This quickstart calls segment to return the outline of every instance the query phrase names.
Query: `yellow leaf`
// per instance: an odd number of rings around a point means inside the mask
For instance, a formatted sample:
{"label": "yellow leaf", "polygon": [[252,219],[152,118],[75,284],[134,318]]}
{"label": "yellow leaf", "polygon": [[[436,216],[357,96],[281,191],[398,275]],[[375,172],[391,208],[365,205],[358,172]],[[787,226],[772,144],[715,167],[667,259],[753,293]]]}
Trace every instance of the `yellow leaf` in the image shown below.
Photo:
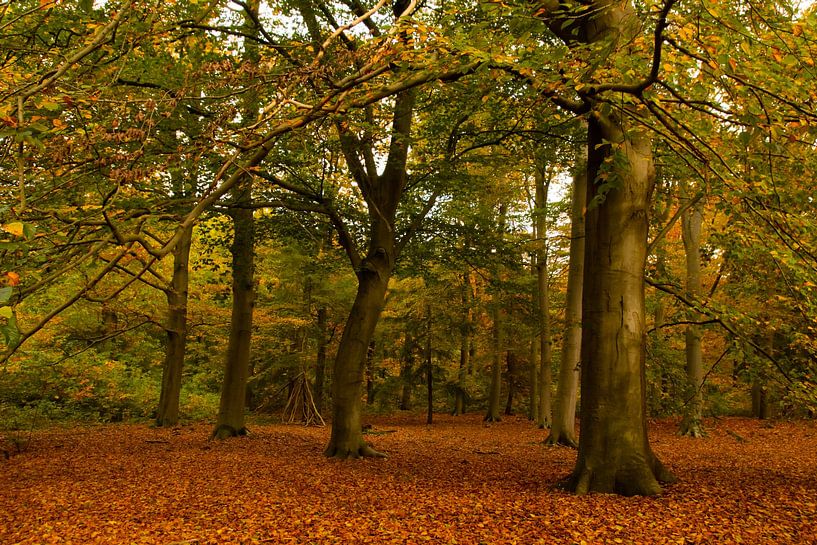
{"label": "yellow leaf", "polygon": [[22,237],[24,233],[24,228],[22,222],[14,222],[7,224],[3,225],[2,229],[7,232],[16,236]]}

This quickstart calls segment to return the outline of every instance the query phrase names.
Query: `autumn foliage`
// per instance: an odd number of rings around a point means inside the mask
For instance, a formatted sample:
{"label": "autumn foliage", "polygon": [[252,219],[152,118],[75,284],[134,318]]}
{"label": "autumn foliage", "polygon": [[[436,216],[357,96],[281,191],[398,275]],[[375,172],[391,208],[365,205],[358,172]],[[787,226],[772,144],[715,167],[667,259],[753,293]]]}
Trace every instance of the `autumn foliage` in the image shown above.
{"label": "autumn foliage", "polygon": [[86,427],[35,432],[24,451],[0,463],[0,543],[119,543],[201,544],[212,543],[517,543],[521,544],[664,543],[719,543],[776,544],[817,542],[817,430],[815,422],[765,422],[736,418],[707,421],[708,438],[695,440],[676,436],[677,421],[652,422],[651,437],[656,453],[682,478],[658,497],[625,498],[609,495],[577,497],[554,489],[553,485],[572,470],[576,453],[568,448],[543,446],[544,433],[518,417],[485,427],[477,415],[455,418],[438,416],[433,426],[426,426],[420,416],[377,418],[368,439],[390,458],[346,463],[321,457],[328,429],[255,424],[249,437],[226,442],[208,441],[209,425],[196,425],[173,429],[154,429],[141,425]]}

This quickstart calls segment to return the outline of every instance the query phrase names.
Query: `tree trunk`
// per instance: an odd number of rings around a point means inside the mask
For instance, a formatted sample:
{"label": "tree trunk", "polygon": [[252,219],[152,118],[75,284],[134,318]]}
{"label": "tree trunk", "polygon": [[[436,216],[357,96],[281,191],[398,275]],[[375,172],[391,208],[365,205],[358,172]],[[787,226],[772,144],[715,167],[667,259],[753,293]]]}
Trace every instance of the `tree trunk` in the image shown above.
{"label": "tree trunk", "polygon": [[[353,240],[341,228],[341,242],[350,258],[358,280],[358,290],[339,345],[333,372],[333,410],[332,431],[329,443],[324,451],[326,456],[344,458],[357,458],[361,456],[385,456],[370,447],[363,439],[360,423],[360,389],[363,378],[363,365],[366,348],[371,340],[385,301],[386,290],[404,239],[398,243],[395,237],[395,218],[407,179],[406,168],[416,90],[408,90],[396,95],[394,103],[392,129],[388,155],[382,174],[377,174],[373,148],[364,149],[363,140],[348,132],[348,127],[339,124],[341,146],[349,168],[367,205],[369,222],[368,233],[369,243],[365,257],[361,259]],[[336,227],[343,227],[341,220],[335,220]]]}
{"label": "tree trunk", "polygon": [[175,426],[178,422],[182,372],[186,352],[187,330],[187,315],[189,272],[189,256],[192,243],[193,225],[184,230],[184,232],[173,252],[173,274],[170,285],[166,292],[168,311],[165,329],[167,337],[159,402],[155,424],[160,427]]}
{"label": "tree trunk", "polygon": [[547,444],[560,444],[576,448],[578,444],[575,429],[575,414],[581,353],[582,317],[582,286],[584,271],[584,250],[585,242],[584,213],[586,204],[587,178],[586,168],[582,159],[575,172],[571,205],[571,230],[565,316],[565,328],[553,420],[550,434],[547,440]]}
{"label": "tree trunk", "polygon": [[547,227],[547,203],[550,180],[546,175],[544,165],[537,165],[535,179],[536,184],[535,195],[535,213],[536,231],[541,243],[536,257],[537,283],[537,307],[538,313],[537,320],[540,345],[539,354],[540,358],[538,384],[538,405],[537,424],[539,428],[546,428],[551,425],[552,347],[549,293],[549,284]]}
{"label": "tree trunk", "polygon": [[[255,228],[252,208],[238,207],[231,212],[234,228],[234,239],[231,246],[232,262],[232,308],[230,334],[225,361],[225,374],[223,379],[218,417],[211,437],[218,439],[246,435],[245,416],[246,387],[249,376],[253,314],[255,294],[254,285],[254,244]],[[236,204],[250,203],[252,180],[248,178],[236,191]]]}
{"label": "tree trunk", "polygon": [[[230,250],[232,258],[232,305],[230,334],[225,361],[225,372],[222,385],[218,417],[211,436],[217,439],[246,435],[245,420],[246,394],[250,368],[251,342],[255,297],[254,274],[254,253],[255,231],[254,213],[251,207],[253,180],[252,175],[247,172],[231,191],[232,202],[235,207],[229,213],[233,224],[234,236]],[[254,122],[258,114],[259,100],[254,89],[250,89],[243,97],[242,118],[245,125]],[[259,59],[258,44],[252,40],[244,40],[242,62],[250,64],[257,63]],[[249,36],[257,36],[259,32],[250,15],[245,12],[243,28]],[[249,0],[247,8],[258,14],[260,0]]]}
{"label": "tree trunk", "polygon": [[375,399],[374,382],[374,375],[375,371],[374,366],[375,341],[371,340],[369,344],[366,353],[365,373],[366,379],[366,401],[367,405],[373,405]]}
{"label": "tree trunk", "polygon": [[384,456],[373,449],[363,440],[361,425],[361,388],[364,377],[364,363],[368,347],[384,303],[389,277],[391,270],[371,270],[365,266],[358,274],[358,290],[341,339],[335,361],[332,388],[333,416],[330,441],[324,452],[326,456],[344,458],[358,458],[362,456]]}
{"label": "tree trunk", "polygon": [[[529,377],[530,389],[528,413],[528,420],[537,422],[539,411],[539,365],[540,361],[539,354],[540,347],[539,342],[540,329],[538,326],[538,318],[539,314],[538,307],[539,303],[537,293],[537,287],[534,287],[531,294],[531,303],[534,326],[529,349]],[[531,273],[534,278],[538,278],[537,258],[535,252],[531,256]],[[533,220],[532,231],[532,235],[534,243],[538,240],[539,234],[537,228],[537,222]],[[536,204],[534,204],[533,216],[536,217]]]}
{"label": "tree trunk", "polygon": [[501,420],[500,413],[501,375],[501,364],[504,342],[502,333],[501,314],[501,298],[498,292],[493,295],[492,307],[493,329],[493,339],[491,372],[487,411],[483,421],[490,422],[497,422]]}
{"label": "tree trunk", "polygon": [[[489,422],[497,422],[501,420],[500,414],[501,370],[502,356],[504,349],[504,341],[502,327],[502,310],[501,267],[496,265],[493,275],[496,286],[493,294],[491,308],[493,327],[492,340],[493,338],[491,372],[488,396],[488,405],[484,421]],[[500,238],[504,238],[507,212],[507,207],[506,203],[500,203],[499,208],[498,230]]]}
{"label": "tree trunk", "polygon": [[322,306],[317,309],[317,330],[316,334],[317,340],[317,348],[315,378],[315,386],[314,399],[316,408],[318,413],[322,415],[323,409],[324,387],[327,350],[327,311],[326,307]]}
{"label": "tree trunk", "polygon": [[[768,377],[765,370],[761,370],[760,374],[753,380],[751,393],[752,397],[752,415],[756,418],[763,420],[771,418],[772,414],[772,405],[769,398]],[[767,336],[766,349],[769,355],[774,354],[774,333],[772,332]]]}
{"label": "tree trunk", "polygon": [[455,394],[454,407],[452,414],[455,416],[465,414],[466,391],[465,388],[466,377],[470,370],[470,358],[471,354],[470,350],[471,336],[473,326],[472,321],[471,294],[471,279],[470,272],[465,272],[462,276],[463,281],[462,288],[462,321],[460,325],[460,362],[458,372],[458,380]]}
{"label": "tree trunk", "polygon": [[[686,371],[688,384],[686,400],[685,413],[681,423],[679,433],[685,435],[697,438],[706,435],[702,425],[703,385],[703,371],[701,341],[701,327],[690,323],[686,328],[685,337]],[[700,243],[703,217],[703,203],[700,199],[696,204],[686,210],[682,215],[682,236],[686,258],[686,290],[694,298],[699,298],[701,291]],[[701,320],[701,313],[689,309],[687,316],[689,321],[697,321]]]}
{"label": "tree trunk", "polygon": [[427,424],[433,424],[433,355],[432,350],[433,346],[432,331],[432,312],[429,304],[426,309],[427,313],[426,350],[425,348],[427,391]]}
{"label": "tree trunk", "polygon": [[530,391],[528,413],[528,420],[536,422],[538,415],[538,383],[539,371],[538,367],[539,359],[539,341],[538,336],[534,335],[530,340],[529,351],[529,373]]}
{"label": "tree trunk", "polygon": [[404,347],[400,375],[402,385],[400,403],[399,409],[405,411],[410,411],[412,408],[412,391],[414,386],[413,382],[414,364],[414,341],[410,332],[407,326],[405,334]]}
{"label": "tree trunk", "polygon": [[590,116],[588,135],[588,180],[594,180],[588,188],[583,309],[580,442],[576,467],[564,486],[580,494],[592,491],[629,495],[653,495],[661,492],[660,482],[674,479],[651,451],[647,434],[645,379],[645,334],[644,270],[646,262],[648,206],[654,179],[651,142],[645,134],[622,127],[619,120],[595,110]]}
{"label": "tree trunk", "polygon": [[516,382],[517,364],[516,355],[513,351],[509,350],[506,355],[508,387],[508,395],[504,413],[506,416],[513,416],[513,404],[516,387]]}

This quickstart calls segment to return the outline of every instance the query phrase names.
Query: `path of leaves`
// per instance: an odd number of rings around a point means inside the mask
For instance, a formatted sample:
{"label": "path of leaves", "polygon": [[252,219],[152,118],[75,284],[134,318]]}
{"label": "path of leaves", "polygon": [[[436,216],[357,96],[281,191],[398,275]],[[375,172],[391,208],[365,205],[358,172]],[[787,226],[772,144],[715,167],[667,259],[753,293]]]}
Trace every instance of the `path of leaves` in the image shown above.
{"label": "path of leaves", "polygon": [[389,459],[345,462],[325,459],[321,454],[329,429],[257,424],[250,437],[220,443],[205,440],[210,428],[201,424],[167,431],[131,424],[36,433],[28,451],[0,463],[0,543],[130,544],[289,543],[579,544],[612,543],[740,543],[753,544],[817,543],[817,423],[763,423],[746,419],[726,419],[709,423],[710,437],[700,440],[675,437],[675,422],[653,423],[650,431],[655,451],[683,479],[657,498],[623,498],[607,495],[576,497],[550,488],[573,467],[575,450],[542,447],[543,433],[523,419],[512,418],[486,428],[476,416],[441,418],[429,428],[417,417],[374,418],[375,430],[396,430],[387,434],[369,436],[376,447],[391,454]]}

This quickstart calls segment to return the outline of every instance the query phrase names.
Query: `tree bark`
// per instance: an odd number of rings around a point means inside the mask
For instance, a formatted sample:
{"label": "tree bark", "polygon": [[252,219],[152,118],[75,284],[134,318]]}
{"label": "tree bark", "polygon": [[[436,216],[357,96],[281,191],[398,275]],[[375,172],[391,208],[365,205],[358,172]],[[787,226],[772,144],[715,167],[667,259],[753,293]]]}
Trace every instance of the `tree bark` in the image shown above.
{"label": "tree bark", "polygon": [[405,411],[410,411],[412,408],[412,391],[414,386],[413,382],[414,364],[414,340],[407,326],[405,334],[404,344],[400,375],[402,385],[399,409]]}
{"label": "tree bark", "polygon": [[516,387],[517,360],[516,355],[513,351],[509,350],[506,355],[508,389],[507,401],[504,412],[505,415],[509,416],[513,416],[513,403],[515,395]]}
{"label": "tree bark", "polygon": [[654,171],[650,139],[643,133],[623,126],[619,119],[594,110],[590,117],[588,136],[588,180],[594,181],[588,188],[583,306],[581,401],[581,424],[578,457],[574,471],[564,485],[580,495],[591,491],[635,495],[653,495],[661,492],[660,482],[674,480],[650,449],[647,432],[645,381],[645,334],[644,271],[647,251],[648,207],[654,180]]}
{"label": "tree bark", "polygon": [[454,407],[452,413],[455,416],[465,414],[465,408],[466,396],[465,385],[466,377],[470,369],[470,358],[471,354],[470,349],[472,328],[471,289],[471,278],[469,272],[465,272],[462,277],[463,281],[462,292],[462,299],[463,311],[462,322],[460,325],[460,362],[458,372],[458,382],[455,394]]}
{"label": "tree bark", "polygon": [[363,440],[361,425],[361,388],[363,380],[365,358],[369,343],[373,334],[383,306],[391,269],[383,262],[378,268],[373,265],[360,271],[358,275],[358,290],[343,333],[335,360],[332,387],[333,415],[330,441],[324,452],[326,456],[344,458],[358,458],[364,456],[383,457]]}
{"label": "tree bark", "polygon": [[327,349],[327,308],[321,305],[317,310],[317,329],[316,333],[317,347],[315,374],[315,387],[314,398],[316,409],[319,414],[323,414],[323,405],[325,376]]}
{"label": "tree bark", "polygon": [[[254,278],[254,248],[255,226],[252,208],[239,206],[231,212],[234,228],[234,239],[231,246],[232,262],[232,305],[230,333],[225,361],[225,374],[223,379],[218,417],[211,437],[218,439],[246,435],[245,420],[245,412],[246,390],[249,374],[254,303],[255,299]],[[252,179],[248,178],[235,191],[236,203],[241,204],[250,202],[251,196]]]}
{"label": "tree bark", "polygon": [[[401,246],[397,245],[395,220],[397,211],[406,183],[406,168],[416,94],[413,89],[396,95],[393,113],[392,132],[388,155],[382,175],[374,170],[373,150],[363,150],[363,142],[340,125],[342,148],[346,161],[367,205],[369,222],[368,233],[369,242],[365,257],[359,260],[354,242],[342,236],[342,241],[355,269],[358,282],[358,290],[341,339],[334,365],[332,390],[333,396],[333,410],[332,431],[329,443],[324,452],[327,457],[356,458],[363,456],[384,457],[363,440],[360,422],[360,389],[363,378],[365,350],[371,340],[385,301],[386,290]],[[361,164],[360,154],[369,159]]]}
{"label": "tree bark", "polygon": [[[702,437],[706,434],[702,424],[703,386],[703,370],[701,340],[701,327],[690,323],[686,328],[685,337],[685,347],[687,382],[687,391],[685,413],[681,423],[679,433],[691,437]],[[686,259],[686,291],[694,298],[698,298],[701,294],[700,242],[703,217],[703,201],[699,200],[696,204],[686,210],[682,215],[682,236]],[[689,321],[700,321],[701,314],[693,310],[689,310],[687,316]]]}
{"label": "tree bark", "polygon": [[[255,221],[252,206],[252,195],[253,179],[251,174],[246,173],[230,192],[234,208],[229,212],[233,225],[234,235],[230,250],[232,258],[232,305],[230,334],[225,361],[225,372],[222,384],[219,410],[216,423],[211,437],[218,439],[246,435],[245,420],[246,395],[250,366],[253,313],[255,301],[254,268]],[[254,123],[258,114],[259,100],[254,90],[250,88],[243,98],[242,118],[245,124]],[[259,62],[258,44],[252,40],[244,40],[242,61],[249,64]],[[243,28],[248,35],[258,36],[259,30],[249,13],[245,13]],[[245,7],[257,14],[260,6],[260,0],[250,0]]]}
{"label": "tree bark", "polygon": [[432,319],[432,311],[429,304],[426,309],[427,321],[425,359],[427,390],[427,425],[433,424],[433,358]]}
{"label": "tree bark", "polygon": [[528,413],[528,420],[536,422],[538,414],[538,383],[539,371],[538,367],[539,359],[539,340],[536,334],[530,339],[529,352],[529,373],[530,391]]}
{"label": "tree bark", "polygon": [[536,290],[537,296],[537,308],[538,312],[537,321],[540,346],[539,353],[538,402],[537,425],[543,429],[551,426],[552,348],[549,290],[548,249],[547,233],[548,229],[547,220],[547,203],[550,180],[546,175],[545,166],[538,163],[536,167],[535,182],[535,216],[536,230],[540,243],[536,258],[537,284]]}
{"label": "tree bark", "polygon": [[374,365],[375,341],[373,340],[369,342],[369,344],[366,353],[365,373],[366,379],[366,405],[373,405],[375,399],[374,380],[374,376],[375,372]]}
{"label": "tree bark", "polygon": [[[502,356],[504,349],[504,340],[502,328],[502,298],[500,266],[496,264],[494,272],[494,283],[496,284],[492,298],[491,309],[492,323],[492,361],[490,371],[490,381],[488,395],[488,404],[486,414],[483,420],[487,422],[497,422],[501,420],[500,411],[501,379],[501,372]],[[501,203],[499,207],[499,214],[498,229],[500,237],[504,237],[507,208],[507,204]]]}
{"label": "tree bark", "polygon": [[487,411],[483,421],[490,422],[497,422],[501,420],[500,414],[501,374],[501,364],[504,342],[502,333],[501,314],[501,299],[499,293],[495,293],[493,298],[492,307],[492,359]]}
{"label": "tree bark", "polygon": [[573,193],[571,203],[571,230],[565,316],[565,330],[561,356],[559,376],[553,420],[550,434],[547,440],[547,444],[561,444],[575,448],[579,447],[575,430],[575,417],[581,353],[582,320],[582,287],[584,272],[584,257],[585,235],[584,218],[587,189],[587,171],[582,159],[574,175]]}
{"label": "tree bark", "polygon": [[187,332],[187,316],[189,273],[189,256],[192,243],[193,225],[183,231],[182,237],[173,251],[173,274],[170,285],[166,291],[168,306],[168,312],[165,329],[167,337],[160,396],[156,419],[156,425],[160,427],[174,426],[178,424],[182,373],[186,350]]}

